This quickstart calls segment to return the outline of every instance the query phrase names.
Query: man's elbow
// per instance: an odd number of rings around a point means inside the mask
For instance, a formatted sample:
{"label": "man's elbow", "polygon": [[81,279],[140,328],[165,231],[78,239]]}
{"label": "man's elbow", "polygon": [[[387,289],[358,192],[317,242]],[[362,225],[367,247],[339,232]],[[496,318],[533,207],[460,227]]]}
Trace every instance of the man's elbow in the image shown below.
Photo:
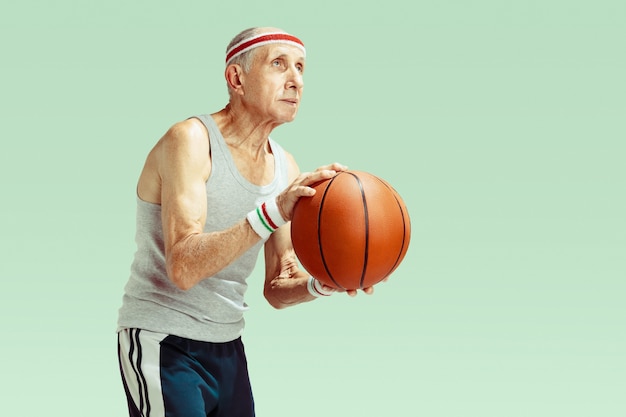
{"label": "man's elbow", "polygon": [[264,291],[264,296],[267,301],[274,309],[279,310],[286,308],[288,305],[282,302],[273,295],[271,291],[266,288]]}
{"label": "man's elbow", "polygon": [[194,285],[193,281],[189,275],[189,273],[182,262],[177,262],[174,260],[170,260],[167,262],[166,269],[167,275],[171,282],[179,289],[185,291],[191,289]]}

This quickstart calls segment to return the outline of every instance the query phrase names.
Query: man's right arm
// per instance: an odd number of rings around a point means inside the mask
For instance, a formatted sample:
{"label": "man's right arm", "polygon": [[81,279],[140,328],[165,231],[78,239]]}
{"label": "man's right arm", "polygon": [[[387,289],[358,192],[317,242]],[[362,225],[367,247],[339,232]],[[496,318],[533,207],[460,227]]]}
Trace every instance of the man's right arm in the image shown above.
{"label": "man's right arm", "polygon": [[207,234],[203,232],[207,214],[206,182],[210,172],[209,143],[204,129],[193,119],[174,125],[161,140],[155,158],[161,193],[160,197],[167,273],[172,282],[179,288],[186,290],[192,287],[205,278],[214,275],[240,256],[260,239],[245,218],[230,228],[222,231]]}

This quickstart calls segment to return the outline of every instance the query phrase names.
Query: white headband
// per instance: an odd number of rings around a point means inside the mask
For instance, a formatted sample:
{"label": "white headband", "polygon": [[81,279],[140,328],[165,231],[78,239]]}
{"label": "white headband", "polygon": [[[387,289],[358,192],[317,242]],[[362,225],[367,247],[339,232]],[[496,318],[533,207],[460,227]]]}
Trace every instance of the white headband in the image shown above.
{"label": "white headband", "polygon": [[298,47],[306,54],[303,42],[295,36],[280,32],[274,32],[270,33],[264,33],[249,37],[234,45],[226,51],[226,66],[236,57],[254,48],[269,44],[278,43],[283,43]]}

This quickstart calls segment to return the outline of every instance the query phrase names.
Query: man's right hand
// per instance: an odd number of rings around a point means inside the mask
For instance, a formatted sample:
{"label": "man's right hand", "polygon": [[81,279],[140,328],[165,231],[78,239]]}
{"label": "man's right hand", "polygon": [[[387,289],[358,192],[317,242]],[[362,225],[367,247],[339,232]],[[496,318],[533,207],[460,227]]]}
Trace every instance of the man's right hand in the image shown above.
{"label": "man's right hand", "polygon": [[315,193],[315,189],[310,187],[318,182],[332,178],[339,173],[348,169],[346,166],[338,163],[328,165],[317,168],[315,171],[303,173],[296,178],[282,193],[277,196],[276,201],[278,207],[281,215],[285,220],[290,221],[293,215],[293,211],[296,203],[300,197],[312,197]]}

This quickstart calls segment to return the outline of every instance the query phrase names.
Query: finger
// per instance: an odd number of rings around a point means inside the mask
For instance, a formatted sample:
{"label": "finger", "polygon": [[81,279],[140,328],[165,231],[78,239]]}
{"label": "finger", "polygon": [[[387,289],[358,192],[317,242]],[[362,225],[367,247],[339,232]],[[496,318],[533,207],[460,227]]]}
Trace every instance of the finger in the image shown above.
{"label": "finger", "polygon": [[373,294],[374,290],[374,287],[365,287],[367,288],[363,288],[363,292],[369,295]]}
{"label": "finger", "polygon": [[276,203],[279,209],[281,216],[286,220],[291,220],[293,213],[295,202],[301,197],[311,197],[315,194],[316,190],[308,186],[292,184],[288,189],[279,194],[276,198]]}
{"label": "finger", "polygon": [[351,297],[355,297],[357,294],[357,290],[346,290],[346,293]]}
{"label": "finger", "polygon": [[340,172],[341,171],[345,171],[349,168],[348,167],[342,164],[336,162],[334,163],[317,168],[316,171],[327,170],[331,170]]}
{"label": "finger", "polygon": [[296,198],[303,197],[310,197],[314,195],[315,195],[316,191],[315,189],[305,185],[299,185],[301,186],[296,186],[293,190],[295,194]]}
{"label": "finger", "polygon": [[324,180],[329,179],[333,177],[337,174],[336,170],[325,169],[321,170],[317,170],[313,172],[305,174],[299,182],[300,185],[304,185],[306,186],[311,185]]}

